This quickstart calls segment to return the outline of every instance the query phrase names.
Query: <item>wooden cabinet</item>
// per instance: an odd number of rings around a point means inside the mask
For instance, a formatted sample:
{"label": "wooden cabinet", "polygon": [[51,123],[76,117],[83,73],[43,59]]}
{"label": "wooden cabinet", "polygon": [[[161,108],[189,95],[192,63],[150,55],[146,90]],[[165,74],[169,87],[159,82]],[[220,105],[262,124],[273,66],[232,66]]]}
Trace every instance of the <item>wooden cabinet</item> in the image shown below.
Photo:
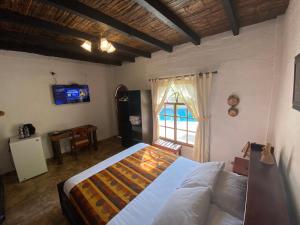
{"label": "wooden cabinet", "polygon": [[118,95],[117,103],[118,109],[118,117],[119,135],[121,138],[123,146],[128,147],[140,142],[151,143],[152,141],[152,107],[151,94],[150,90],[134,90],[130,91],[124,91]]}

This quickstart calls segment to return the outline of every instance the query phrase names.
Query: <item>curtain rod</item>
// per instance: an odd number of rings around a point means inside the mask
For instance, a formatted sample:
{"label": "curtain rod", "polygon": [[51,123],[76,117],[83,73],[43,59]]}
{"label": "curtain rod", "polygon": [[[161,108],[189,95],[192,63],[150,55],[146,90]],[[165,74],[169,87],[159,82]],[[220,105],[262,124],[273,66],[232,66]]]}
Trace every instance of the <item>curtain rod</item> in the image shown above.
{"label": "curtain rod", "polygon": [[[159,80],[169,79],[173,78],[177,79],[175,78],[180,78],[187,77],[193,75],[192,76],[196,74],[192,74],[190,75],[184,75],[169,77],[153,78],[148,80],[148,81]],[[202,76],[202,75],[212,73],[212,74],[216,74],[219,72],[217,71],[212,71],[214,72],[210,72],[200,73],[198,74],[197,75]]]}

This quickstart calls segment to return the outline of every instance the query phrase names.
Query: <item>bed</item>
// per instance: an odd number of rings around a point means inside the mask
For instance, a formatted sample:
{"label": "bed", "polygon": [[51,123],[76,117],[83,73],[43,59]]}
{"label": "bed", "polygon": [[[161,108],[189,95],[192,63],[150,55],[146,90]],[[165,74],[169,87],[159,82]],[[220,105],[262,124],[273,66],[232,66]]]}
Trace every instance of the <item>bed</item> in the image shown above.
{"label": "bed", "polygon": [[[142,143],[140,143],[123,151],[100,163],[76,175],[65,181],[58,184],[58,189],[62,211],[72,225],[94,224],[127,225],[175,224],[177,214],[178,218],[176,222],[180,221],[180,212],[185,215],[183,211],[187,208],[188,202],[182,203],[178,203],[178,195],[175,197],[179,190],[186,190],[181,186],[186,182],[192,182],[187,179],[192,174],[203,174],[199,183],[203,183],[202,180],[208,179],[211,184],[209,187],[212,193],[219,188],[219,193],[223,194],[220,198],[219,204],[212,197],[209,202],[196,207],[200,208],[204,205],[210,205],[205,207],[202,217],[208,217],[202,220],[204,225],[233,225],[250,224],[246,220],[253,220],[253,214],[247,203],[249,201],[248,190],[247,179],[241,176],[225,173],[222,178],[229,176],[231,180],[237,176],[238,180],[245,182],[244,194],[228,193],[224,191],[223,184],[219,184],[221,175],[213,175],[217,178],[211,179],[209,174],[211,169],[204,173],[205,169],[198,170],[203,164],[188,159],[183,157],[179,157],[152,146]],[[229,196],[238,196],[237,201],[244,201],[244,207],[237,206],[239,215],[226,211],[226,202]],[[132,183],[122,178],[128,175],[136,178],[139,182]],[[174,207],[165,207],[172,205],[180,204],[176,207],[179,208],[184,204],[186,208],[180,209],[179,213],[174,212]],[[281,221],[288,221],[288,217],[285,213],[285,207],[282,211],[284,215]],[[135,172],[146,173],[141,177],[149,179],[141,180]],[[116,180],[128,189],[124,190],[119,184],[116,184]],[[252,147],[256,152],[260,146],[256,145]],[[173,214],[168,218],[161,218],[168,214]],[[232,183],[226,189],[231,191]],[[251,212],[252,217],[250,218],[246,211]],[[152,171],[152,176],[147,175],[149,171]],[[220,170],[219,174],[223,173],[223,166]],[[283,192],[283,201],[285,201],[285,193]],[[119,175],[123,170],[125,171],[123,175]],[[186,185],[187,189],[195,186],[190,186]],[[237,190],[242,193],[239,186]],[[113,208],[109,207],[113,202]],[[219,207],[220,205],[225,207],[225,209]],[[264,225],[268,224],[265,219]],[[100,192],[96,193],[95,188]],[[97,207],[102,207],[100,211]],[[98,215],[94,211],[98,210]],[[289,224],[287,223],[277,223],[280,224]],[[255,158],[251,161],[257,161]],[[85,201],[82,200],[85,195]],[[187,222],[181,222],[182,225]],[[195,178],[199,181],[199,177]],[[280,181],[278,185],[282,185]]]}

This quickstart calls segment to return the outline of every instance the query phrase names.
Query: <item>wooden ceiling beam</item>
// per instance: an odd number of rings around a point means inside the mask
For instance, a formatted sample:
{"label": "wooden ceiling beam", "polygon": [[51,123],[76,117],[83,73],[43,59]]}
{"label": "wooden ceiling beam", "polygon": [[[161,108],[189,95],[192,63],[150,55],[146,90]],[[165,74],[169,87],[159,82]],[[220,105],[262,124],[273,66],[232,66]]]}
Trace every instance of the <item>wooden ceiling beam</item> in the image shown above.
{"label": "wooden ceiling beam", "polygon": [[78,16],[92,20],[98,22],[103,23],[111,27],[116,29],[121,32],[129,35],[133,37],[137,38],[154,46],[162,49],[169,52],[172,52],[173,48],[172,46],[161,41],[126,24],[110,16],[103,13],[76,0],[39,0],[39,1],[47,3],[59,9],[69,11]]}
{"label": "wooden ceiling beam", "polygon": [[200,36],[195,32],[187,25],[174,13],[165,5],[158,0],[135,0],[136,2],[147,10],[152,13],[159,19],[166,24],[171,27],[182,33],[190,39],[195,45],[199,45],[200,43]]}
{"label": "wooden ceiling beam", "polygon": [[0,40],[3,39],[13,40],[30,44],[44,46],[50,46],[56,48],[54,49],[59,49],[68,51],[75,52],[85,55],[88,57],[93,56],[93,57],[97,57],[103,59],[108,59],[116,61],[122,61],[135,62],[135,58],[121,53],[114,53],[108,54],[110,53],[102,52],[97,50],[90,52],[87,51],[82,48],[79,45],[67,43],[62,43],[55,41],[52,39],[35,35],[24,34],[16,32],[2,31],[0,31]]}
{"label": "wooden ceiling beam", "polygon": [[74,59],[99,63],[115,65],[121,65],[122,63],[119,58],[114,57],[116,56],[111,56],[96,54],[92,54],[81,48],[76,45],[65,43],[61,43],[57,42],[52,39],[39,36],[35,35],[31,35],[15,32],[3,31],[3,29],[0,33],[0,42],[2,43],[0,49],[9,50],[19,51],[23,51],[33,53],[50,56],[54,56],[58,57]]}
{"label": "wooden ceiling beam", "polygon": [[[29,26],[40,29],[47,30],[47,31],[62,35],[67,36],[78,39],[84,40],[88,40],[92,42],[97,42],[99,41],[99,37],[83,32],[60,25],[55,23],[39,19],[31,16],[27,16],[8,10],[0,9],[0,20]],[[134,55],[147,57],[149,58],[151,57],[151,53],[137,49],[121,44],[114,42],[114,43],[118,49],[119,49]],[[128,61],[132,61],[132,58]]]}
{"label": "wooden ceiling beam", "polygon": [[152,53],[148,52],[134,48],[128,46],[115,42],[112,41],[111,43],[117,48],[115,49],[119,49],[125,52],[129,52],[127,53],[132,54],[138,56],[142,56],[147,58],[151,58],[151,54]]}
{"label": "wooden ceiling beam", "polygon": [[114,65],[120,66],[122,64],[120,60],[119,62],[106,59],[101,59],[93,57],[87,57],[87,56],[76,53],[57,50],[47,48],[38,46],[34,46],[22,43],[17,43],[10,41],[4,41],[0,40],[0,50],[4,50],[15,51],[31,53],[42,55],[69,59],[97,63],[105,64]]}
{"label": "wooden ceiling beam", "polygon": [[235,11],[232,0],[222,0],[224,8],[225,11],[229,20],[232,31],[234,35],[235,36],[239,34],[239,30],[240,28]]}

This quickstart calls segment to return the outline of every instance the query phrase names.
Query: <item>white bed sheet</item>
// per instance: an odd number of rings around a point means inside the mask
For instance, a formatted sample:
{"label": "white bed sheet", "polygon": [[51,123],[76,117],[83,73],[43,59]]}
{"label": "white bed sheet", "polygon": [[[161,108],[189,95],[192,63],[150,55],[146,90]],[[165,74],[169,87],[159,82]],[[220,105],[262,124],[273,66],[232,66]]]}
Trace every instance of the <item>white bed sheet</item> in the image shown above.
{"label": "white bed sheet", "polygon": [[243,225],[243,221],[238,218],[235,217],[224,211],[223,211],[215,205],[213,204],[210,205],[209,214],[206,223],[206,225]]}
{"label": "white bed sheet", "polygon": [[[120,211],[113,219],[109,221],[108,225],[151,225],[155,217],[172,194],[181,184],[187,175],[197,168],[200,164],[200,163],[181,157],[180,157],[170,166],[135,198]],[[141,149],[147,146],[147,144],[141,143],[129,148],[114,156],[78,174],[66,181],[64,188],[65,193],[69,195],[70,190],[77,184],[85,179],[102,170]]]}

